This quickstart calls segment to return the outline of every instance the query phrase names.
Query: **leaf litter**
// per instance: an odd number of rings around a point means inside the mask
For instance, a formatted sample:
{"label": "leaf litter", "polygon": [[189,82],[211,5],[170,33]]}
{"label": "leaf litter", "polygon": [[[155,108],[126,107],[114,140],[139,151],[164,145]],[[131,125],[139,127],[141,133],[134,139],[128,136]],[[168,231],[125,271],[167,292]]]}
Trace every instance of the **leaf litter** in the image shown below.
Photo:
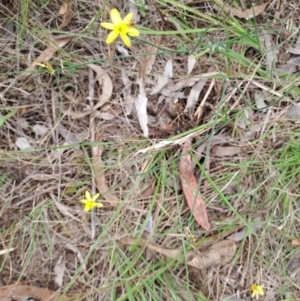
{"label": "leaf litter", "polygon": [[[194,89],[193,93],[198,91],[194,91],[197,89],[197,85],[200,81],[198,76],[191,75],[191,73],[195,67],[196,66],[196,62],[192,56],[190,56],[188,60],[188,64],[187,69],[188,69],[187,74],[191,76],[185,78],[185,74],[175,74],[175,75],[177,79],[173,81],[171,77],[170,76],[169,80],[163,87],[159,93],[168,101],[173,101],[173,96],[174,98],[175,99],[186,100],[188,95],[191,95],[185,92],[190,91]],[[95,173],[98,182],[97,186],[99,191],[102,193],[104,198],[106,198],[107,203],[110,204],[111,199],[114,200],[111,204],[113,208],[117,208],[118,204],[123,201],[113,195],[113,187],[108,187],[110,186],[106,183],[109,183],[109,179],[106,177],[105,173],[107,169],[107,167],[103,162],[101,156],[102,158],[102,151],[103,153],[101,141],[102,142],[103,141],[102,137],[97,140],[98,141],[93,141],[93,146],[95,145],[96,146],[92,151],[93,160],[96,164],[97,167],[92,169]],[[85,89],[84,88],[84,83],[81,87],[81,82],[77,81],[79,82],[76,82],[76,87],[80,93],[76,94],[76,90],[74,99],[76,99],[77,103],[78,107],[77,108],[77,112],[80,114],[85,114],[80,116],[78,119],[85,116],[89,115],[93,117],[98,116],[103,120],[114,120],[114,116],[117,116],[110,111],[106,111],[108,106],[110,106],[111,99],[111,95],[110,97],[106,97],[108,100],[102,105],[97,109],[101,109],[99,110],[94,111],[94,106],[90,107],[91,106],[86,105],[86,94],[84,93]],[[160,149],[170,149],[175,146],[181,145],[186,141],[186,137],[182,137],[178,138],[172,138],[168,140],[167,139],[163,139],[158,142],[153,140],[153,144],[149,149],[148,147],[141,151],[147,152],[151,153],[153,150]],[[54,161],[50,168],[50,164],[47,165],[49,169],[53,168],[53,173],[49,174],[44,174],[45,176],[47,175],[48,177],[42,177],[43,173],[34,173],[31,179],[38,181],[38,179],[36,178],[43,179],[48,182],[47,183],[51,181],[51,179],[55,179],[55,178],[59,179],[60,182],[64,178],[64,174],[54,172],[57,166],[56,161],[54,164]],[[239,145],[238,147],[228,146],[228,142],[226,145],[227,146],[217,146],[209,151],[213,152],[211,154],[215,151],[215,154],[217,157],[218,151],[221,156],[221,157],[228,156],[232,156],[232,154],[238,154],[240,150],[240,149]],[[59,160],[59,164],[63,165],[59,167],[61,168],[65,168],[64,163],[66,166],[69,162],[70,163],[67,167],[69,170],[69,168],[75,170],[72,166],[73,162],[71,160],[66,162],[66,158],[70,156],[69,155],[73,156],[73,153],[68,151],[59,151],[58,149],[57,155],[56,157],[55,155],[53,160]],[[73,219],[76,215],[76,209],[72,209],[74,208],[70,207],[74,205],[73,199],[72,202],[68,203],[64,207],[58,206],[55,204],[58,209],[59,213],[61,213],[66,216]],[[147,108],[147,104],[151,106],[151,104],[149,100],[150,99],[149,95],[151,95],[151,90],[153,93],[153,88],[152,90],[147,88],[146,84],[149,84],[152,79],[151,84],[154,88],[157,83],[159,82],[155,82],[151,77],[152,75],[145,77],[145,83],[142,88],[144,89],[143,91],[145,98],[149,98],[143,105],[146,103],[145,107]],[[108,134],[109,138],[112,139],[118,139],[121,137],[126,140],[127,138],[131,139],[136,135],[136,132],[134,131],[134,127],[131,127],[131,130],[129,134],[126,138],[122,137],[122,134],[119,133],[119,129],[115,130],[116,129],[114,126],[113,134]],[[115,70],[109,70],[109,76],[112,80],[114,86],[113,87],[117,95],[118,89],[122,90],[121,86],[119,85],[118,87],[118,81],[119,79],[115,76],[114,71]],[[64,134],[67,134],[69,129],[68,130],[68,126],[67,129],[60,130],[57,127],[59,135],[59,139],[63,139],[68,140],[67,143],[71,143],[71,139],[70,141],[67,135],[64,138]],[[86,252],[81,249],[82,246],[79,243],[76,252],[80,252],[81,256],[80,262],[83,264],[85,263],[85,256]],[[85,118],[80,119],[82,120],[76,120],[76,124],[80,129],[85,128],[88,126]],[[267,90],[271,90],[275,93],[280,94],[282,94],[281,90],[280,90],[276,87],[272,88],[268,87],[269,83],[265,83],[264,88]],[[194,137],[198,138],[199,135],[206,135],[206,131],[197,130],[197,133],[187,135],[190,139],[190,137]],[[189,110],[192,112],[195,110],[199,100],[199,95],[201,94],[198,94],[198,100],[196,95],[194,98],[194,108],[192,105]],[[36,198],[31,198],[27,196],[26,195],[24,199],[33,200],[33,204],[40,202],[38,201],[43,200],[43,196],[41,193],[41,197],[40,199]],[[34,165],[34,162],[26,161],[22,159],[23,164],[30,165],[30,164],[35,166],[33,167],[38,169],[42,168],[43,170],[43,166]],[[189,262],[191,262],[190,266],[204,267],[203,266],[200,259],[199,262],[201,262],[193,265],[193,261],[189,260],[188,261]],[[42,90],[46,90],[47,94],[48,92],[46,82],[41,81],[42,86]],[[129,90],[132,88],[134,84],[132,84],[130,88],[126,92],[128,97],[132,93],[131,97],[132,95],[133,97],[134,92]],[[105,83],[100,83],[99,81],[99,85],[102,92],[105,88]],[[232,137],[229,135],[224,135],[226,141],[231,143],[230,140]],[[124,55],[128,55],[128,53],[129,53],[126,48],[125,50],[120,49],[120,52],[124,54]],[[198,108],[198,111],[200,107],[200,112],[199,116],[203,116],[202,104]],[[76,181],[70,181],[71,184],[67,184],[66,188],[67,187],[71,186],[75,183],[76,186]],[[67,105],[65,106],[68,107],[69,103],[64,99],[63,100],[63,105]],[[83,269],[86,274],[89,267],[87,264]],[[270,66],[272,61],[273,62],[276,60],[272,60],[272,56],[268,61],[268,65]],[[103,68],[100,72],[101,76],[99,77],[102,77],[103,72],[108,74],[104,69],[104,66]],[[109,210],[104,212],[106,213],[102,215],[101,216],[101,220],[103,217],[104,219],[106,214],[109,214]],[[97,125],[101,129],[103,129],[103,125],[100,121]],[[157,235],[160,235],[160,227],[161,226],[163,227],[163,224],[157,227],[158,231]],[[43,157],[39,163],[39,164],[43,164],[47,161],[48,162],[50,161],[48,160],[43,161]],[[55,194],[52,199],[56,201],[57,197],[61,197],[60,195],[56,196]],[[84,140],[81,140],[83,139],[78,139],[80,140],[74,140],[74,143],[78,143]],[[66,9],[64,8],[65,12],[61,15],[63,19],[66,14]],[[63,239],[60,243],[60,245],[65,245],[65,241]],[[128,118],[129,123],[135,121],[129,117]],[[211,83],[210,87],[215,87],[213,81],[211,81]],[[200,193],[197,191],[193,191],[193,192],[196,196]],[[256,122],[256,120],[252,119],[249,121],[251,126],[251,122]],[[207,105],[214,106],[214,103],[209,103],[208,101]],[[127,111],[129,116],[131,112],[130,107]],[[78,110],[79,106],[83,107],[85,106],[84,110],[79,109]],[[111,198],[110,198],[108,192],[111,192],[113,197]],[[203,72],[198,72],[198,70],[194,73],[199,74],[203,74]],[[76,169],[73,174],[80,174]],[[226,249],[226,246],[220,246],[217,245],[218,247]],[[158,62],[154,60],[153,64],[155,69],[156,62]],[[255,14],[259,13],[257,9],[255,7]],[[143,110],[143,114],[147,114],[147,110]],[[197,252],[195,251],[197,259],[198,261],[198,250]],[[94,98],[96,103],[99,99],[99,97],[97,97],[98,98]],[[54,105],[53,110],[54,111],[58,109]],[[34,131],[37,136],[39,136],[38,131]],[[100,174],[104,176],[101,178],[97,177]],[[33,187],[31,191],[30,192],[34,191],[35,186],[31,186]],[[121,60],[118,63],[123,67]],[[84,74],[79,72],[76,76]],[[197,190],[202,189],[202,187],[197,187]],[[251,15],[247,15],[246,18],[252,17],[251,16]],[[173,22],[174,26],[176,26],[177,22]],[[89,139],[90,138],[85,137],[84,141]],[[80,221],[76,216],[76,222]],[[240,107],[236,107],[235,109],[240,110]],[[131,188],[126,186],[124,190],[124,192],[127,188]],[[43,144],[42,147],[49,147]],[[131,175],[132,170],[127,174]],[[152,68],[146,69],[148,68],[144,69],[148,71]],[[43,78],[39,76],[39,81]],[[148,238],[153,238],[151,234]],[[208,249],[211,250],[213,254],[214,253],[213,249]],[[184,258],[186,263],[188,258]],[[222,266],[222,261],[216,264],[221,264]],[[245,129],[250,125],[248,123]],[[145,206],[144,210],[149,208]],[[141,210],[140,208],[136,208],[136,210]],[[51,129],[51,127],[47,126],[47,128]],[[31,129],[31,127],[27,127],[27,129]],[[69,131],[69,133],[73,133],[73,131]],[[253,142],[249,141],[249,145]],[[22,189],[26,190],[26,186]],[[55,54],[55,51],[52,56],[52,58]],[[94,70],[97,74],[98,77],[98,72]],[[210,81],[210,78],[209,81],[207,79],[206,83]],[[106,92],[109,90],[113,91],[112,90],[112,89],[108,89]],[[224,133],[228,133],[225,131],[221,132]],[[65,144],[60,144],[61,147]],[[75,214],[74,215],[69,213],[71,212]],[[123,84],[123,88],[125,86],[124,82]],[[233,100],[235,95],[233,93]],[[47,134],[45,131],[45,136],[47,136]],[[54,189],[56,189],[56,186],[54,185]],[[53,222],[58,222],[55,220],[53,220]],[[51,227],[51,220],[49,224]],[[126,58],[125,57],[124,61],[128,59]],[[207,250],[202,251],[205,253]],[[119,45],[117,45],[117,48],[119,48]],[[111,93],[107,93],[108,96]],[[53,115],[57,113],[53,112]],[[85,177],[83,177],[79,180],[81,180]],[[38,191],[39,189],[40,185],[37,189]],[[182,256],[182,253],[181,255],[179,254],[178,256]],[[102,93],[100,93],[100,98],[101,96]],[[191,187],[190,183],[188,186]],[[76,17],[74,13],[74,18]],[[187,34],[185,36],[188,38]],[[200,64],[197,64],[197,68],[198,66]],[[215,82],[219,85],[217,81]],[[259,83],[257,83],[261,85],[263,84]],[[26,92],[28,93],[26,94],[32,94],[30,93]],[[70,199],[71,199],[69,195],[68,197]],[[88,247],[89,245],[90,241],[89,243],[88,241]],[[44,57],[47,59],[47,56]],[[86,112],[83,111],[86,109]],[[99,149],[98,146],[98,142],[99,144]],[[229,259],[228,263],[231,260]],[[252,10],[253,12],[253,8],[251,8]],[[131,50],[130,48],[130,52],[131,54]],[[228,101],[228,105],[230,105],[229,103]],[[107,107],[104,105],[108,105]],[[94,161],[94,157],[96,158]],[[193,198],[195,199],[195,195]],[[235,239],[239,239],[241,238],[237,238]],[[214,261],[218,262],[218,260]],[[91,284],[91,286],[93,285],[95,284]],[[214,92],[213,90],[210,91]],[[243,235],[240,236],[244,237]],[[71,249],[75,250],[74,248]],[[62,92],[64,92],[63,89]],[[74,93],[74,91],[71,92]],[[72,102],[71,105],[73,105]],[[80,105],[78,105],[79,102]],[[117,154],[120,155],[120,153]],[[181,155],[184,156],[184,154]],[[62,157],[65,156],[65,158]],[[46,171],[49,172],[49,170]],[[69,180],[68,177],[67,180]],[[65,185],[65,183],[62,184]],[[60,46],[63,47],[65,46]],[[127,65],[127,60],[126,63]],[[186,68],[181,68],[184,69]],[[120,75],[119,73],[118,76]],[[53,88],[52,86],[51,89]],[[217,86],[216,89],[218,88]],[[124,99],[125,101],[125,96]],[[205,96],[204,99],[205,101]],[[126,102],[125,103],[127,106]],[[107,115],[102,115],[105,114]],[[4,127],[5,129],[5,124]],[[27,179],[22,179],[25,180]],[[19,182],[14,182],[17,183]],[[214,207],[209,207],[212,208]],[[145,246],[147,245],[142,245]]]}

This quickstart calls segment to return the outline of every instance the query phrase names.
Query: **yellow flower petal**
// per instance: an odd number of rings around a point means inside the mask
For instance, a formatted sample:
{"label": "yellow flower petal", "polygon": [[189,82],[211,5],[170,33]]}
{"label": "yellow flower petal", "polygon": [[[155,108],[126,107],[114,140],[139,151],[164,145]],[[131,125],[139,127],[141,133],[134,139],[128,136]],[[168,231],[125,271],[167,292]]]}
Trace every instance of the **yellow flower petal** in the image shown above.
{"label": "yellow flower petal", "polygon": [[250,289],[252,293],[251,292],[251,297],[254,298],[258,299],[260,295],[261,296],[264,296],[264,293],[263,286],[257,285],[258,284],[253,284]]}
{"label": "yellow flower petal", "polygon": [[130,26],[127,30],[127,34],[130,36],[135,37],[139,36],[139,30],[135,28],[131,27]]}
{"label": "yellow flower petal", "polygon": [[91,210],[92,208],[90,203],[86,203],[84,209],[85,212],[87,212]]}
{"label": "yellow flower petal", "polygon": [[100,193],[97,193],[92,199],[93,202],[95,202],[100,195]]}
{"label": "yellow flower petal", "polygon": [[118,10],[114,8],[114,9],[111,10],[110,14],[112,21],[112,23],[116,25],[117,24],[123,21],[122,20],[122,19]]}
{"label": "yellow flower petal", "polygon": [[89,191],[85,191],[86,200],[90,200],[91,198],[90,192]]}
{"label": "yellow flower petal", "polygon": [[113,30],[107,37],[106,42],[108,44],[112,43],[118,36],[119,35],[118,31]]}
{"label": "yellow flower petal", "polygon": [[261,286],[257,286],[257,291],[259,295],[263,296],[264,294],[263,288]]}
{"label": "yellow flower petal", "polygon": [[114,24],[106,22],[101,22],[100,25],[105,28],[108,29],[113,30],[114,28]]}
{"label": "yellow flower petal", "polygon": [[123,32],[120,34],[122,39],[124,43],[127,47],[131,47],[131,43],[130,40],[126,34],[126,33]]}
{"label": "yellow flower petal", "polygon": [[123,20],[123,23],[128,24],[131,20],[133,16],[133,13],[132,12],[127,15],[126,16]]}
{"label": "yellow flower petal", "polygon": [[34,64],[41,67],[46,68],[48,67],[45,65],[45,64],[33,62],[33,64]]}

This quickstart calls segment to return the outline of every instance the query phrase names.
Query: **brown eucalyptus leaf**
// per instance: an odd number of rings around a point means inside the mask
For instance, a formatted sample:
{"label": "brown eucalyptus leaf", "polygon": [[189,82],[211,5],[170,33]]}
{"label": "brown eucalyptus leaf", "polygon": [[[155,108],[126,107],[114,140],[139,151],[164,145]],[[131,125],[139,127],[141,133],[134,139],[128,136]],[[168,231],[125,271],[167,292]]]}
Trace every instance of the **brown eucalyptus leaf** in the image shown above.
{"label": "brown eucalyptus leaf", "polygon": [[219,157],[229,156],[233,156],[240,153],[241,152],[241,148],[240,147],[230,146],[216,146],[214,149],[214,154]]}
{"label": "brown eucalyptus leaf", "polygon": [[72,5],[70,3],[66,2],[64,2],[61,7],[58,14],[63,16],[63,18],[61,25],[57,28],[60,29],[61,29],[67,26],[71,20],[72,18]]}
{"label": "brown eucalyptus leaf", "polygon": [[98,103],[93,107],[93,110],[97,110],[96,109],[101,107],[102,106],[107,102],[108,102],[112,94],[113,90],[113,84],[111,79],[107,72],[99,66],[94,64],[88,64],[88,68],[89,67],[97,74],[96,79],[101,87],[102,89],[102,94],[100,95]]}
{"label": "brown eucalyptus leaf", "polygon": [[[116,207],[120,204],[120,200],[114,195],[110,193],[109,188],[107,184],[104,171],[105,169],[105,165],[103,164],[101,156],[103,151],[99,144],[92,146],[92,163],[93,173],[95,180],[97,188],[99,192],[111,206]],[[102,140],[102,134],[98,134],[100,135],[97,138],[97,142],[101,142]]]}
{"label": "brown eucalyptus leaf", "polygon": [[67,37],[65,37],[53,40],[51,43],[38,57],[31,65],[31,66],[26,69],[27,71],[30,70],[34,70],[37,65],[37,64],[44,63],[48,62],[55,54],[57,50],[57,49],[61,48],[71,41],[73,38],[69,36]]}
{"label": "brown eucalyptus leaf", "polygon": [[[237,244],[232,240],[222,240],[213,244],[203,252],[195,250],[196,251],[189,251],[185,253],[182,248],[171,249],[169,248],[165,248],[157,244],[150,242],[146,239],[138,239],[134,237],[122,237],[119,241],[126,245],[133,245],[137,244],[141,246],[146,247],[151,250],[157,252],[170,258],[176,259],[183,263],[186,263],[191,266],[201,269],[207,268],[218,265],[223,265],[231,261],[236,252],[237,248]],[[182,257],[186,254],[184,258]]]}
{"label": "brown eucalyptus leaf", "polygon": [[191,157],[188,152],[191,148],[191,141],[187,140],[184,145],[182,151],[182,156],[179,165],[179,169],[182,187],[184,194],[191,212],[199,225],[203,227],[205,230],[210,231],[210,227],[205,201],[200,197],[199,193],[198,184],[194,175],[194,169],[195,165]]}
{"label": "brown eucalyptus leaf", "polygon": [[0,300],[3,301],[25,301],[29,300],[50,301],[66,301],[75,300],[64,296],[61,296],[58,292],[43,288],[39,287],[24,285],[10,285],[12,286],[8,286],[0,287]]}
{"label": "brown eucalyptus leaf", "polygon": [[220,3],[220,6],[216,5],[214,7],[219,11],[224,9],[224,10],[229,12],[230,14],[239,18],[244,18],[248,20],[253,18],[264,12],[269,3],[269,1],[261,5],[255,6],[252,7],[243,11],[239,9],[235,8],[230,5],[226,3]]}

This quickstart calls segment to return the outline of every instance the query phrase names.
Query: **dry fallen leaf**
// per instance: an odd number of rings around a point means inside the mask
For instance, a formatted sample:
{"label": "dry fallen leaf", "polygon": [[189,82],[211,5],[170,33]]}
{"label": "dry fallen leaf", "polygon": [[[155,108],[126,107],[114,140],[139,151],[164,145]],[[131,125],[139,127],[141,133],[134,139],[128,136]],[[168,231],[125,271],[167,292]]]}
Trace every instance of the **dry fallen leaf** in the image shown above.
{"label": "dry fallen leaf", "polygon": [[295,277],[298,273],[299,275],[300,269],[300,258],[299,254],[297,255],[293,258],[292,258],[288,264],[286,269],[290,275],[290,276]]}
{"label": "dry fallen leaf", "polygon": [[14,251],[14,248],[10,248],[8,249],[0,250],[0,255],[3,255],[8,253]]}
{"label": "dry fallen leaf", "polygon": [[102,92],[97,103],[92,107],[88,105],[86,110],[84,110],[80,112],[75,112],[69,109],[66,113],[67,114],[73,119],[77,119],[82,118],[88,115],[93,114],[98,118],[105,119],[106,117],[106,121],[108,115],[100,116],[102,115],[97,113],[99,112],[95,112],[98,108],[102,107],[105,103],[109,101],[112,94],[113,89],[113,85],[112,81],[110,77],[105,70],[101,68],[101,67],[94,64],[88,64],[88,68],[89,67],[97,74],[96,79],[101,87],[102,88]]}
{"label": "dry fallen leaf", "polygon": [[236,242],[239,242],[243,240],[247,235],[247,233],[246,228],[242,228],[242,229],[238,231],[233,233],[227,237],[225,238],[231,240],[232,240]]}
{"label": "dry fallen leaf", "polygon": [[271,33],[269,33],[265,30],[264,29],[259,37],[259,38],[262,44],[264,44],[266,49],[265,54],[266,60],[266,64],[267,70],[273,70],[274,68],[274,66],[277,60],[277,56],[278,50],[275,46]]}
{"label": "dry fallen leaf", "polygon": [[133,107],[134,103],[134,97],[132,94],[132,82],[129,78],[125,70],[123,69],[121,70],[123,85],[124,83],[123,96],[125,108],[125,113],[126,115],[130,115],[132,112]]}
{"label": "dry fallen leaf", "polygon": [[300,120],[300,105],[295,105],[288,109],[288,111],[286,113],[286,117],[291,120],[298,123]]}
{"label": "dry fallen leaf", "polygon": [[197,61],[194,55],[189,55],[188,60],[188,70],[187,74],[189,75],[192,71]]}
{"label": "dry fallen leaf", "polygon": [[63,16],[63,19],[61,25],[57,28],[60,29],[61,29],[68,25],[72,18],[72,7],[70,3],[68,3],[64,2],[60,8],[59,12],[60,13],[58,14]]}
{"label": "dry fallen leaf", "polygon": [[[154,242],[153,236],[154,234],[154,230],[153,223],[154,225],[153,217],[151,214],[147,222],[146,227],[142,235],[142,238],[147,240],[148,241]],[[152,260],[154,253],[151,249],[147,248],[146,249],[145,255],[147,260]]]}
{"label": "dry fallen leaf", "polygon": [[[106,182],[105,175],[104,173],[105,167],[102,161],[101,154],[102,156],[102,149],[98,143],[96,146],[92,146],[92,161],[93,175],[95,179],[96,185],[99,192],[111,206],[116,207],[120,204],[120,200],[110,192]],[[102,134],[100,134],[97,138],[97,142],[101,142],[102,140]]]}
{"label": "dry fallen leaf", "polygon": [[72,40],[72,37],[65,37],[63,38],[56,39],[52,41],[51,40],[51,45],[46,48],[31,65],[31,66],[26,69],[27,71],[30,70],[34,70],[37,65],[37,64],[44,63],[48,62],[54,55],[58,48],[62,48],[64,46]]}
{"label": "dry fallen leaf", "polygon": [[173,77],[173,65],[172,60],[168,60],[165,66],[165,69],[163,75],[158,76],[157,83],[157,84],[153,89],[151,93],[151,95],[157,94],[158,93],[165,87],[169,80],[169,78]]}
{"label": "dry fallen leaf", "polygon": [[263,92],[264,91],[260,91],[256,90],[254,92],[254,98],[256,105],[257,109],[263,111],[261,112],[265,112],[267,111],[266,106],[267,108],[267,105],[265,101],[265,97],[266,98]]}
{"label": "dry fallen leaf", "polygon": [[[145,239],[138,239],[134,237],[124,237],[119,240],[122,244],[129,245],[134,245],[138,244],[168,257],[176,259],[183,263],[185,262],[189,265],[201,269],[207,268],[218,265],[223,265],[227,263],[232,259],[236,252],[237,245],[234,241],[230,240],[222,240],[214,244],[204,251],[189,251],[185,253],[182,248],[171,249],[162,247],[160,245],[149,242],[149,240]],[[185,254],[185,259],[182,259],[184,255]]]}
{"label": "dry fallen leaf", "polygon": [[184,112],[187,112],[194,113],[195,108],[199,100],[199,96],[206,83],[208,79],[200,79],[193,87],[190,92],[188,98],[186,106],[184,110]]}
{"label": "dry fallen leaf", "polygon": [[20,150],[31,149],[32,147],[30,143],[27,138],[23,137],[18,137],[15,142],[15,144]]}
{"label": "dry fallen leaf", "polygon": [[63,260],[63,256],[61,255],[56,264],[54,268],[54,272],[56,276],[54,280],[55,290],[59,290],[62,286],[63,282],[63,278],[65,271],[66,266],[65,265],[65,261]]}
{"label": "dry fallen leaf", "polygon": [[292,240],[292,246],[296,246],[300,245],[300,238],[299,238]]}
{"label": "dry fallen leaf", "polygon": [[151,71],[153,63],[155,62],[157,50],[157,47],[150,47],[149,51],[150,55],[144,57],[142,61],[140,66],[137,80],[137,84],[139,85],[139,94],[138,96],[135,100],[135,106],[137,113],[139,122],[141,127],[143,131],[143,135],[147,138],[149,134],[148,125],[147,104],[148,100],[146,93],[145,84],[146,75]]}
{"label": "dry fallen leaf", "polygon": [[228,146],[217,146],[214,148],[214,152],[215,156],[221,157],[228,156],[233,156],[240,153],[241,151],[240,147]]}
{"label": "dry fallen leaf", "polygon": [[101,112],[95,111],[97,112],[93,112],[92,116],[96,118],[98,118],[104,120],[111,120],[116,118],[116,115],[111,114],[107,112]]}
{"label": "dry fallen leaf", "polygon": [[142,61],[139,70],[138,79],[141,78],[144,80],[145,80],[146,75],[150,72],[154,63],[156,59],[156,55],[158,48],[153,46],[149,48],[149,55],[145,56]]}
{"label": "dry fallen leaf", "polygon": [[221,3],[221,1],[219,1],[220,5],[215,4],[214,8],[215,8],[219,11],[224,10],[229,12],[230,14],[239,18],[244,18],[248,20],[253,18],[264,12],[269,3],[269,1],[266,3],[261,5],[255,6],[252,7],[243,11],[239,9],[237,9],[226,3]]}
{"label": "dry fallen leaf", "polygon": [[46,135],[49,131],[49,130],[46,126],[39,124],[35,124],[32,128],[32,129],[34,132],[36,136],[42,136]]}
{"label": "dry fallen leaf", "polygon": [[205,201],[200,197],[198,189],[198,185],[196,179],[194,175],[194,169],[195,165],[191,157],[188,152],[191,148],[191,140],[187,140],[184,145],[182,151],[182,156],[179,165],[179,169],[182,187],[184,194],[190,209],[198,224],[202,226],[205,230],[210,231],[210,226],[207,213]]}
{"label": "dry fallen leaf", "polygon": [[61,123],[60,122],[57,126],[57,130],[59,134],[60,135],[65,139],[65,143],[72,145],[77,149],[79,149],[79,143],[81,142],[80,139]]}
{"label": "dry fallen leaf", "polygon": [[294,73],[298,71],[298,67],[300,63],[300,56],[296,56],[298,57],[293,57],[286,62],[286,64],[280,65],[277,70],[286,73]]}
{"label": "dry fallen leaf", "polygon": [[135,100],[135,106],[138,117],[139,123],[143,131],[143,134],[146,138],[149,135],[148,124],[147,105],[148,99],[146,95],[146,91],[144,86],[144,82],[141,77],[137,82],[139,86],[139,92],[138,96]]}
{"label": "dry fallen leaf", "polygon": [[220,301],[246,301],[248,300],[238,298],[230,295],[224,294],[222,298],[221,297]]}
{"label": "dry fallen leaf", "polygon": [[75,220],[79,222],[81,222],[81,220],[76,217],[72,214],[70,212],[70,206],[67,206],[59,202],[55,201],[55,198],[52,199],[54,199],[54,203],[57,208],[63,215],[68,217],[72,219],[70,220]]}
{"label": "dry fallen leaf", "polygon": [[101,87],[102,87],[102,94],[100,95],[98,103],[94,106],[93,110],[95,110],[99,108],[105,104],[110,98],[112,94],[113,89],[113,85],[112,81],[110,77],[107,73],[107,71],[103,70],[100,66],[93,64],[88,64],[88,68],[89,66],[90,68],[97,73],[96,79]]}
{"label": "dry fallen leaf", "polygon": [[300,36],[298,33],[297,39],[294,45],[293,46],[288,48],[287,51],[289,53],[295,54],[296,55],[300,55]]}
{"label": "dry fallen leaf", "polygon": [[61,296],[58,292],[39,287],[23,285],[10,285],[12,286],[8,286],[0,287],[0,300],[3,301],[9,301],[16,300],[25,301],[29,300],[48,301],[69,301],[73,299],[63,296]]}

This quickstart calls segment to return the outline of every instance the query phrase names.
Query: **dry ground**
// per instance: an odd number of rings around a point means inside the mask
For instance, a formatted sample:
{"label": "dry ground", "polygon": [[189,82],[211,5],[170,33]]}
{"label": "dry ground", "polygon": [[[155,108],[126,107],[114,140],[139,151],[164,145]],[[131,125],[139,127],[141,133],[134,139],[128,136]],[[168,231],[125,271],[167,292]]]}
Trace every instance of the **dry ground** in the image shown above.
{"label": "dry ground", "polygon": [[[65,265],[62,291],[78,300],[224,300],[225,296],[233,296],[232,300],[251,300],[249,287],[255,283],[263,285],[266,293],[260,300],[299,300],[300,292],[298,235],[300,225],[299,204],[299,126],[286,118],[286,111],[299,100],[297,48],[300,10],[298,1],[272,0],[256,18],[240,18],[224,8],[222,1],[151,1],[134,5],[126,1],[68,1],[71,17],[67,25],[61,26],[65,16],[59,14],[63,1],[29,0],[12,1],[4,0],[0,3],[1,32],[0,97],[0,232],[1,250],[15,248],[0,257],[1,274],[4,285],[20,283],[53,288],[54,268],[60,257]],[[205,245],[205,239],[216,241],[243,229],[236,254],[230,262],[202,270],[166,258],[157,253],[145,254],[145,248],[136,245],[129,248],[118,241],[127,236],[142,238],[151,218],[153,241],[164,247],[190,249],[195,244]],[[197,225],[187,205],[181,188],[178,168],[183,140],[192,137],[195,172],[201,194],[206,203],[211,227],[211,234]],[[100,21],[109,19],[109,10],[115,6],[124,15],[136,6],[139,18],[136,26],[141,29],[141,35],[132,41],[132,47],[125,53],[120,39],[114,49],[105,44],[106,31],[99,27]],[[129,105],[141,92],[136,81],[151,57],[153,62],[150,74],[143,74],[148,98],[149,138],[143,136],[135,107]],[[52,76],[43,68],[36,66],[34,70],[28,70],[41,53],[57,38],[71,39],[55,51],[49,61],[55,72]],[[108,87],[97,81],[98,75],[88,64],[100,66],[113,82],[113,90],[108,102],[91,114],[87,113],[92,103],[96,104]],[[85,213],[80,202],[87,190],[93,193],[100,191],[104,208]],[[168,61],[173,63],[172,75],[165,87],[151,94]],[[251,8],[252,1],[228,1],[238,12]],[[192,106],[185,109],[195,83],[199,92]],[[95,168],[93,149],[101,153],[100,169]],[[188,75],[188,61],[192,54],[197,57],[193,70]],[[255,1],[258,6],[266,1]],[[23,149],[25,143],[29,143],[29,148]]]}

